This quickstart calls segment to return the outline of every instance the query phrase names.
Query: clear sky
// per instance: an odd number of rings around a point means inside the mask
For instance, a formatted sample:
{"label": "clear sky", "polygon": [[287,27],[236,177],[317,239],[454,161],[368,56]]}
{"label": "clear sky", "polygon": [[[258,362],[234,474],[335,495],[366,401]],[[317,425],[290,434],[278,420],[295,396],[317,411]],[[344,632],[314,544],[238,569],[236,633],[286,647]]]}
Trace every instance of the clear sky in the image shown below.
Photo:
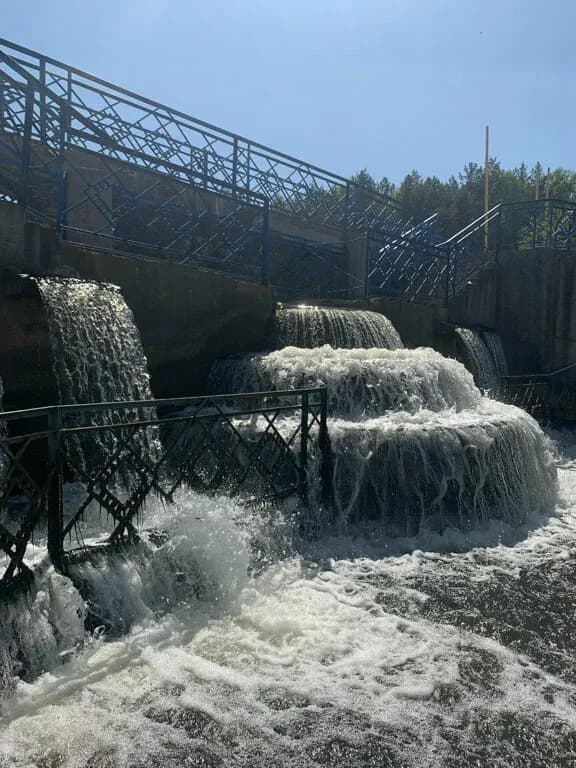
{"label": "clear sky", "polygon": [[397,183],[412,169],[445,179],[470,160],[483,161],[484,124],[492,126],[492,153],[507,167],[541,160],[545,166],[576,168],[576,0],[99,0],[0,0],[1,35],[218,125],[347,176],[365,166],[376,178],[385,175]]}

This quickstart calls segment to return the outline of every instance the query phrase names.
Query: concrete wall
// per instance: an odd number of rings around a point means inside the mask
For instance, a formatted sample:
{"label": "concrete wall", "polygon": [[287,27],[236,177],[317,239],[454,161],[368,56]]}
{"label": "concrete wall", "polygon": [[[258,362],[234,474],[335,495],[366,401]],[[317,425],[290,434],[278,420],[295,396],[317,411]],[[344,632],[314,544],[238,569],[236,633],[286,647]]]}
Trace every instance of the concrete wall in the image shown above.
{"label": "concrete wall", "polygon": [[[21,272],[36,275],[63,275],[113,283],[119,286],[135,317],[149,362],[154,394],[161,397],[202,393],[211,363],[216,359],[234,353],[256,350],[265,347],[268,327],[275,305],[274,289],[233,278],[210,270],[95,251],[85,247],[57,243],[51,231],[32,225],[20,229],[20,239],[16,235],[21,216],[18,206],[0,204],[0,267],[7,267],[5,282],[8,286],[19,282],[14,276]],[[46,327],[37,293],[30,289],[21,290],[18,299],[8,289],[0,292],[2,331],[2,342],[0,346],[0,375],[6,380],[7,402],[12,408],[14,402],[26,407],[48,402],[53,395],[53,382],[48,382],[45,366],[48,353]]]}
{"label": "concrete wall", "polygon": [[500,333],[512,373],[522,373],[552,371],[576,362],[576,252],[557,252],[547,249],[505,254],[499,264],[477,273],[465,294],[456,298],[449,306],[448,319],[466,325],[494,328]]}
{"label": "concrete wall", "polygon": [[4,407],[8,410],[15,410],[32,406],[50,405],[57,401],[56,385],[52,374],[48,328],[46,318],[36,285],[32,280],[21,277],[9,270],[0,268],[0,374],[4,383]]}

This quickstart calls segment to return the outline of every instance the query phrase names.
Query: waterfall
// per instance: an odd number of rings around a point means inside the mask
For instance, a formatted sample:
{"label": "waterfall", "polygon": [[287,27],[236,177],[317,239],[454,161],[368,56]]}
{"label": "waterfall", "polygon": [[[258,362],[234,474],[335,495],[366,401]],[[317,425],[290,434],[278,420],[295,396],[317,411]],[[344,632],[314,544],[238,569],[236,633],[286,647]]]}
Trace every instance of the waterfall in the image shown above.
{"label": "waterfall", "polygon": [[[48,319],[53,366],[61,404],[147,400],[152,399],[147,363],[140,337],[131,311],[116,286],[66,278],[38,278],[37,282]],[[112,455],[117,444],[117,432],[96,433],[67,439],[67,450],[76,466],[84,466],[88,460],[101,465],[107,455]],[[158,450],[158,437],[156,429],[151,428],[135,434],[134,441],[144,453]],[[111,411],[91,414],[91,422],[102,425],[118,423],[120,416]],[[76,417],[69,417],[67,426],[76,425]]]}
{"label": "waterfall", "polygon": [[467,367],[472,373],[478,387],[485,392],[495,395],[499,392],[500,380],[497,365],[481,335],[475,330],[467,328],[458,327],[454,330],[461,340],[463,345]]}
{"label": "waterfall", "polygon": [[117,287],[111,285],[65,278],[38,278],[37,282],[47,314],[52,350],[52,356],[61,403],[77,403],[146,400],[152,398],[146,360],[139,334],[131,312]]}
{"label": "waterfall", "polygon": [[[272,352],[214,363],[209,379],[212,391],[221,393],[326,386],[328,393],[329,425],[335,517],[332,522],[340,533],[355,529],[371,530],[371,536],[412,536],[427,531],[442,531],[454,526],[465,531],[494,519],[516,524],[553,507],[556,497],[556,477],[549,442],[535,421],[519,409],[496,402],[481,392],[463,365],[430,349],[352,348],[360,336],[354,311],[350,319],[342,309],[334,322],[342,336],[344,349],[328,345],[308,349],[291,346]],[[479,333],[460,327],[457,332],[465,347],[477,384],[488,393],[496,393],[500,382],[496,364]],[[323,326],[324,316],[315,309],[288,310],[286,337],[302,342],[322,338],[315,325]],[[311,477],[310,509],[304,513],[315,528],[321,531],[328,521],[318,492],[321,457],[311,450],[315,462]],[[239,429],[262,431],[268,426],[263,419],[237,425]],[[285,435],[292,435],[298,426],[293,416],[284,418]],[[308,320],[313,330],[302,330]]]}
{"label": "waterfall", "polygon": [[431,349],[412,350],[404,349],[337,349],[327,345],[316,349],[304,349],[289,347],[270,353],[253,355],[237,359],[218,361],[212,366],[209,381],[211,391],[222,394],[233,392],[278,390],[327,386],[330,414],[356,420],[378,416],[388,411],[403,411],[411,414],[422,409],[437,411],[448,409],[461,410],[473,407],[479,403],[481,396],[472,378],[461,363],[445,357]]}
{"label": "waterfall", "polygon": [[556,478],[549,442],[535,421],[523,411],[485,398],[475,408],[458,413],[448,410],[437,412],[395,413],[362,422],[341,420],[331,421],[330,429],[333,469],[333,490],[337,513],[336,528],[342,531],[349,529],[351,523],[371,532],[372,536],[414,536],[427,531],[442,531],[451,527],[467,530],[492,520],[501,520],[516,524],[524,522],[531,514],[541,514],[552,508],[556,500]]}
{"label": "waterfall", "polygon": [[400,349],[403,345],[398,333],[391,322],[383,315],[370,311],[350,310],[302,305],[296,307],[278,308],[274,319],[272,332],[273,346],[278,349],[287,346],[311,348],[318,347],[328,344],[334,347],[342,348],[375,347],[393,349]]}
{"label": "waterfall", "polygon": [[503,377],[508,376],[509,372],[507,361],[500,336],[498,333],[491,331],[483,331],[482,334],[483,339],[491,355],[496,368],[497,373],[500,379]]}
{"label": "waterfall", "polygon": [[[213,366],[213,388],[286,387],[325,383],[330,391],[333,509],[325,510],[320,498],[318,445],[311,444],[310,500],[306,510],[291,502],[262,510],[180,488],[170,506],[150,497],[140,542],[115,551],[103,548],[98,509],[89,509],[87,552],[72,559],[67,575],[56,573],[46,559],[46,542],[39,531],[26,556],[34,575],[30,589],[10,600],[0,599],[0,765],[75,768],[157,766],[386,766],[466,768],[471,765],[568,766],[575,762],[576,643],[569,613],[575,602],[576,496],[574,461],[559,469],[562,497],[556,508],[556,471],[549,441],[528,414],[482,395],[465,367],[428,349],[303,348],[291,347]],[[277,428],[293,434],[297,416],[293,412],[274,421]],[[267,426],[254,415],[238,425],[261,435]],[[275,551],[274,537],[291,531],[292,541]],[[305,520],[316,524],[323,536],[306,538]]]}

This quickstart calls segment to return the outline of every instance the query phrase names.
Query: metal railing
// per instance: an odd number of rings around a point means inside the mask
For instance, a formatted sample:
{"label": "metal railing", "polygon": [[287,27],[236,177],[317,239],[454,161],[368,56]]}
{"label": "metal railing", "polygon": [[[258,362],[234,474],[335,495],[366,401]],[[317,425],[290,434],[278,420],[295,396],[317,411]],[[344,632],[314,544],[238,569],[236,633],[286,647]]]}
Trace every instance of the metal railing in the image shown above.
{"label": "metal railing", "polygon": [[[48,555],[55,566],[64,571],[73,540],[82,547],[95,513],[107,515],[110,542],[138,538],[137,524],[151,495],[168,504],[182,485],[206,493],[223,492],[247,502],[281,499],[296,493],[306,501],[311,444],[320,452],[324,480],[328,458],[326,390],[321,388],[161,400],[57,406],[1,413],[7,431],[0,434],[0,585],[28,571],[25,561],[26,551],[34,533],[46,535]],[[64,502],[63,482],[73,482],[74,494]]]}
{"label": "metal railing", "polygon": [[437,242],[437,213],[399,233],[387,235],[371,231],[366,233],[366,244],[364,294],[366,298],[379,295],[396,296],[411,300],[444,300],[447,292],[451,274],[452,263],[450,259],[451,251]]}
{"label": "metal railing", "polygon": [[503,377],[504,397],[506,401],[519,406],[541,420],[556,423],[576,422],[576,363],[550,372],[519,375],[511,375]]}
{"label": "metal railing", "polygon": [[479,268],[498,261],[505,251],[516,251],[546,248],[565,251],[576,247],[576,201],[549,199],[497,204],[451,237],[439,243],[438,247],[449,250],[451,267],[448,296],[455,296],[464,288],[470,278]]}
{"label": "metal railing", "polygon": [[[9,41],[0,38],[0,135],[7,145],[2,149],[0,183],[4,197],[29,205],[40,214],[56,218],[59,226],[75,227],[69,220],[80,215],[77,202],[70,201],[71,185],[65,183],[66,172],[78,174],[81,166],[90,166],[91,174],[80,175],[86,194],[80,205],[86,214],[86,201],[97,208],[110,227],[119,215],[127,226],[135,216],[150,230],[150,220],[159,217],[181,243],[190,233],[184,209],[194,209],[194,199],[186,198],[188,186],[231,197],[248,206],[263,206],[337,230],[390,226],[391,219],[401,219],[401,206],[393,199],[364,188],[343,177],[217,127]],[[150,239],[162,249],[172,251],[172,244],[155,236]],[[90,226],[88,230],[117,237],[118,233]],[[170,210],[176,200],[179,218]],[[146,214],[146,204],[155,210]],[[112,192],[117,201],[106,199]],[[140,170],[134,179],[134,167]]]}

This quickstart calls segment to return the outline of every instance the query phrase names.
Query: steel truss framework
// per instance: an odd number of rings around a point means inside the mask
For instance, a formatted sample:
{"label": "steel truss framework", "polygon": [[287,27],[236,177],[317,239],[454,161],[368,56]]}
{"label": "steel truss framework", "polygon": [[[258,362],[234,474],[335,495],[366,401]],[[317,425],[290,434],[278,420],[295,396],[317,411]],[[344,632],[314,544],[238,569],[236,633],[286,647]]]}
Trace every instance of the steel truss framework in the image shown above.
{"label": "steel truss framework", "polygon": [[[170,504],[177,489],[184,486],[207,493],[224,492],[245,502],[260,502],[296,494],[306,500],[310,442],[314,442],[328,461],[326,389],[304,389],[285,392],[258,393],[136,402],[62,406],[2,413],[2,418],[8,427],[8,434],[0,435],[0,552],[5,564],[0,580],[2,586],[28,570],[23,560],[34,531],[46,529],[49,555],[56,567],[65,571],[68,553],[83,545],[85,517],[97,508],[109,522],[111,543],[138,538],[138,523],[151,494]],[[65,506],[62,492],[64,479],[77,482],[81,492]],[[25,508],[11,517],[10,504],[16,497]],[[38,474],[33,470],[40,465],[44,469]]]}

